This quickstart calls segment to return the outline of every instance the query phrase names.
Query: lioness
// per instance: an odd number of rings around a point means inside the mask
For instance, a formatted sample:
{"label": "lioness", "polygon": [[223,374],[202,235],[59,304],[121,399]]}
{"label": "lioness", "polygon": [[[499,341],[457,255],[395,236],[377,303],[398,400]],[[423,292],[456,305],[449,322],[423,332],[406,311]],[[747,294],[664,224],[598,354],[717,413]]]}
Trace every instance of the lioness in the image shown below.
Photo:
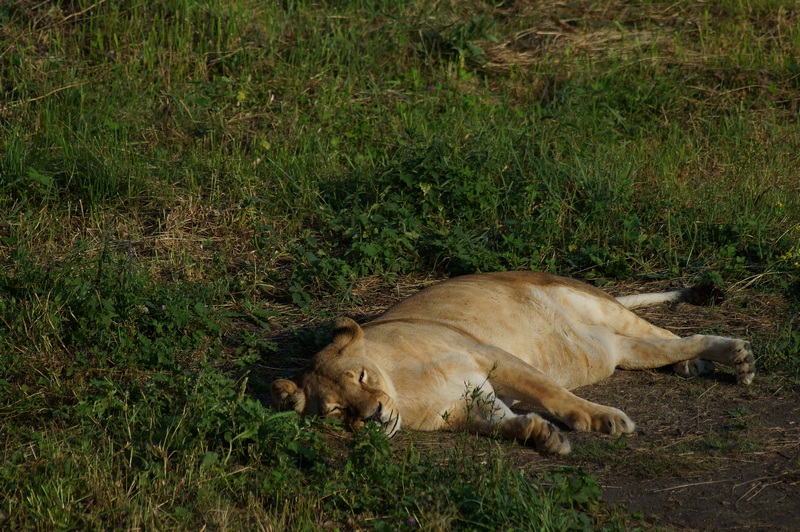
{"label": "lioness", "polygon": [[373,420],[391,437],[403,426],[418,430],[465,430],[523,441],[543,452],[567,454],[571,445],[555,426],[535,413],[516,415],[508,406],[517,401],[540,408],[574,430],[602,432],[613,435],[633,432],[635,425],[623,411],[583,400],[567,390],[597,382],[611,375],[616,368],[633,369],[655,368],[671,364],[683,376],[712,372],[715,361],[734,367],[738,383],[749,384],[755,375],[755,362],[749,342],[720,336],[698,335],[682,338],[635,315],[627,308],[685,299],[692,289],[615,298],[582,282],[541,273],[512,272],[479,274],[457,277],[425,289],[399,303],[374,320],[361,326],[347,317],[337,320],[332,343],[318,354],[298,384],[281,378],[272,384],[273,401],[281,408],[292,408],[301,414],[339,417],[354,430]]}

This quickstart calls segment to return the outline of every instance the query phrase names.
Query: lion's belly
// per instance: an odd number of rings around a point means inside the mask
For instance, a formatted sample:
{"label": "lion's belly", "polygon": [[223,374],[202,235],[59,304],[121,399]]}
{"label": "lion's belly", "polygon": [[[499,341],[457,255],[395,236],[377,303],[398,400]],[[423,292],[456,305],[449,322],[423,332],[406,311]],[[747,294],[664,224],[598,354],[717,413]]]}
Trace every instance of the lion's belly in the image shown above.
{"label": "lion's belly", "polygon": [[477,325],[466,322],[458,325],[469,332],[478,343],[497,347],[525,362],[563,387],[571,389],[597,382],[611,375],[615,369],[617,356],[614,335],[607,327],[588,325],[565,312],[561,306],[552,304],[552,299],[540,298],[526,304],[512,303],[496,310],[495,319]]}
{"label": "lion's belly", "polygon": [[551,323],[547,330],[528,330],[526,335],[517,335],[513,338],[498,338],[494,344],[530,365],[555,383],[568,389],[573,389],[597,382],[610,376],[615,368],[614,340],[605,329],[565,323]]}
{"label": "lion's belly", "polygon": [[440,336],[442,331],[462,331],[465,338],[483,345],[494,345],[524,361],[562,386],[572,389],[599,381],[613,373],[617,357],[613,335],[609,328],[601,326],[610,313],[619,312],[619,306],[615,301],[576,291],[569,287],[557,286],[519,285],[511,286],[490,281],[476,285],[452,286],[435,298],[427,297],[414,305],[400,305],[378,320],[393,319],[425,322],[432,334]]}

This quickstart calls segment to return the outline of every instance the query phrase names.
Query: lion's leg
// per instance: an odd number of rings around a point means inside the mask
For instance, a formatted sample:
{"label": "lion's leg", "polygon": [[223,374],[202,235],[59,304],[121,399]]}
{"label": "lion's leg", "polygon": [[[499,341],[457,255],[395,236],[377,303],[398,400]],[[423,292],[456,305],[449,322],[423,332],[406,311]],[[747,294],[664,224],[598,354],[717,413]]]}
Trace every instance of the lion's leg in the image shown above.
{"label": "lion's leg", "polygon": [[[581,315],[586,324],[602,327],[618,335],[635,338],[670,339],[679,339],[679,336],[666,329],[659,327],[640,317],[633,311],[614,301],[609,301],[577,292],[572,292],[563,297],[568,297],[570,306],[588,311]],[[684,359],[674,363],[668,362],[663,366],[671,364],[674,371],[684,377],[713,373],[715,368],[713,362],[700,358]]]}
{"label": "lion's leg", "polygon": [[[628,329],[614,332],[623,336],[641,338],[645,338],[669,340],[680,340],[679,336],[667,330],[652,324],[626,309],[622,309],[617,311],[622,314],[630,314],[634,319],[628,321]],[[678,362],[669,362],[663,365],[670,365],[675,372],[681,376],[688,377],[713,373],[715,369],[714,362],[698,357],[685,360],[681,360]]]}
{"label": "lion's leg", "polygon": [[533,446],[540,452],[566,455],[572,450],[569,441],[554,425],[535,413],[529,413],[525,415],[517,415],[512,412],[506,417],[499,419],[486,419],[476,418],[470,421],[467,427],[470,431],[486,435],[499,434],[502,438],[516,440],[524,444]]}
{"label": "lion's leg", "polygon": [[450,408],[445,416],[445,426],[453,430],[466,430],[488,436],[498,436],[505,439],[516,440],[526,445],[531,445],[541,452],[560,454],[568,454],[571,448],[568,440],[554,425],[535,413],[524,415],[518,415],[513,412],[495,395],[493,387],[486,380],[480,386],[473,386],[468,383],[465,396]]}
{"label": "lion's leg", "polygon": [[755,362],[750,343],[739,339],[708,335],[695,335],[685,338],[665,339],[632,338],[621,336],[616,337],[619,348],[618,359],[618,366],[625,369],[649,369],[686,362],[697,365],[697,359],[717,362],[731,366],[735,369],[738,383],[749,384],[755,375]]}
{"label": "lion's leg", "polygon": [[672,369],[679,375],[683,377],[694,377],[694,376],[710,374],[715,371],[715,365],[712,361],[701,358],[695,358],[693,359],[679,362],[671,365]]}
{"label": "lion's leg", "polygon": [[633,432],[635,425],[625,413],[618,409],[590,402],[573,394],[565,388],[557,384],[528,364],[503,350],[493,346],[481,346],[475,349],[475,355],[502,396],[520,401],[526,404],[541,407],[574,430],[600,432],[615,435]]}

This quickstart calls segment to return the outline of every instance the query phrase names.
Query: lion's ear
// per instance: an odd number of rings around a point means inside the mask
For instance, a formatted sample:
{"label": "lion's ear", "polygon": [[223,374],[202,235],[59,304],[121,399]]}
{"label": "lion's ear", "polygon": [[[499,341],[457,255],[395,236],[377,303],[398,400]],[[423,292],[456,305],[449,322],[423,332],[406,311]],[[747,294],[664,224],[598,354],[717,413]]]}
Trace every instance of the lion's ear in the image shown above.
{"label": "lion's ear", "polygon": [[271,384],[271,394],[274,405],[280,410],[288,410],[292,409],[299,413],[303,412],[305,405],[305,395],[303,389],[297,386],[295,382],[285,379],[278,379]]}
{"label": "lion's ear", "polygon": [[353,320],[346,317],[341,317],[335,322],[333,343],[339,350],[352,347],[359,347],[363,341],[364,335],[363,331],[359,325]]}

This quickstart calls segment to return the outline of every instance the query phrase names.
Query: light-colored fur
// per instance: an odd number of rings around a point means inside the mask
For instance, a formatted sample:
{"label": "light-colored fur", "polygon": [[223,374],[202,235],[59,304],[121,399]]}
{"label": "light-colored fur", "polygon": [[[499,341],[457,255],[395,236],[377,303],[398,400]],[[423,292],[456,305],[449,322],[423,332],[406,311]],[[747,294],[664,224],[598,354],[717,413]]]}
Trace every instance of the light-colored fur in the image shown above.
{"label": "light-colored fur", "polygon": [[369,420],[378,423],[391,436],[402,426],[417,430],[466,430],[524,441],[544,452],[568,453],[571,445],[553,424],[536,414],[516,415],[508,406],[517,401],[542,410],[573,430],[594,431],[615,435],[632,432],[635,425],[623,411],[584,400],[567,391],[599,381],[611,375],[616,368],[641,369],[673,365],[680,374],[691,375],[713,371],[715,362],[735,367],[737,381],[749,385],[755,373],[754,359],[749,342],[720,336],[698,335],[681,338],[640,318],[626,308],[682,299],[684,291],[628,296],[616,299],[588,284],[540,273],[519,272],[482,274],[459,277],[434,285],[395,305],[378,318],[362,326],[345,317],[337,321],[333,342],[316,356],[299,384],[282,378],[272,384],[273,399],[281,408],[292,408],[305,415],[336,415],[356,430]]}

